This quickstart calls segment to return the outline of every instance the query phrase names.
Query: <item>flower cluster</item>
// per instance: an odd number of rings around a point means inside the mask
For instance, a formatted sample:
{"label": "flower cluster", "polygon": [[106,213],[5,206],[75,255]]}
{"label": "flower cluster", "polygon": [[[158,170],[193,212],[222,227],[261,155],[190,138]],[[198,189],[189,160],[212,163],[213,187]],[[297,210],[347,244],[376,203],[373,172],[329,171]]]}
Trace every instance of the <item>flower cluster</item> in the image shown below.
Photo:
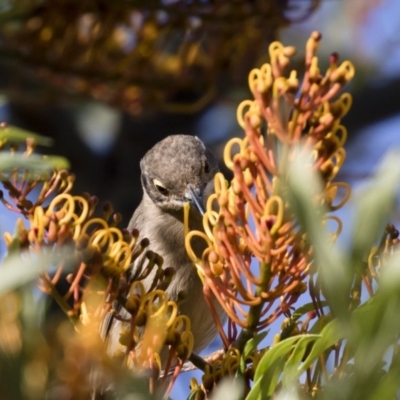
{"label": "flower cluster", "polygon": [[[128,366],[138,371],[153,370],[151,383],[152,391],[156,389],[155,381],[160,375],[163,368],[175,367],[174,377],[163,390],[170,390],[184,362],[192,352],[193,339],[188,318],[178,314],[178,304],[169,300],[165,292],[174,274],[173,268],[162,268],[163,258],[148,249],[149,242],[146,238],[138,241],[139,231],[130,232],[117,228],[122,216],[114,212],[110,203],[105,204],[101,215],[96,211],[98,199],[86,193],[79,197],[70,193],[74,179],[66,170],[56,171],[43,175],[36,175],[27,170],[13,168],[9,173],[2,172],[3,186],[8,190],[8,199],[1,199],[7,208],[26,216],[27,224],[18,218],[15,234],[5,232],[4,237],[10,254],[18,252],[21,262],[48,256],[43,262],[51,262],[38,277],[37,286],[41,291],[53,297],[83,337],[90,336],[86,343],[97,343],[105,354],[105,346],[99,340],[101,331],[106,331],[109,321],[121,321],[125,327],[119,339],[119,345],[124,357],[122,365]],[[29,162],[35,144],[28,138],[28,149],[23,155]],[[146,289],[142,282],[150,274],[155,275],[152,286]],[[133,274],[127,274],[127,269],[140,257],[141,261]],[[28,200],[33,190],[40,186],[39,195],[35,201]],[[167,364],[162,366],[160,352],[166,354]]]}
{"label": "flower cluster", "polygon": [[[346,139],[346,129],[339,123],[351,106],[351,97],[347,92],[337,97],[342,88],[353,76],[355,70],[349,61],[338,64],[338,56],[334,54],[330,57],[328,69],[323,76],[320,71],[316,52],[321,36],[318,32],[313,32],[307,43],[305,51],[305,72],[300,84],[296,71],[284,73],[295,51],[293,47],[285,47],[279,42],[272,43],[269,48],[271,62],[249,73],[249,87],[255,99],[242,102],[237,111],[238,122],[245,132],[245,138],[234,138],[226,144],[224,155],[225,164],[233,171],[233,179],[229,184],[220,173],[215,177],[215,193],[209,197],[204,218],[205,234],[194,231],[186,235],[186,245],[188,252],[195,263],[204,282],[204,292],[213,314],[216,314],[212,300],[215,296],[229,316],[229,327],[227,335],[220,325],[219,330],[226,348],[233,346],[241,349],[243,344],[238,333],[239,327],[251,335],[266,328],[281,315],[290,315],[290,308],[308,288],[313,298],[318,297],[310,277],[312,261],[312,250],[306,236],[297,223],[285,197],[285,184],[287,177],[287,165],[300,153],[307,154],[310,166],[320,174],[323,189],[314,200],[317,205],[324,205],[328,212],[338,209],[346,202],[350,195],[350,187],[345,183],[332,183],[345,159],[344,143]],[[201,236],[209,246],[202,255],[193,253],[190,240],[195,236]],[[326,213],[324,220],[332,219],[337,222],[338,228],[332,236],[336,237],[341,231],[341,221],[335,216]]]}

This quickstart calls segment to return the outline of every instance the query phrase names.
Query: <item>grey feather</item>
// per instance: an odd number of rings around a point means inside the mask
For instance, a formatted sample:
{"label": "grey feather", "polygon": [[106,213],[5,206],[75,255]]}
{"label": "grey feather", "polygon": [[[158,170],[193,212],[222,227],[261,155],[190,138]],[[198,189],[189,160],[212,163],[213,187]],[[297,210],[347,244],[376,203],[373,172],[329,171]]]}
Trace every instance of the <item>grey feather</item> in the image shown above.
{"label": "grey feather", "polygon": [[[195,268],[188,256],[184,244],[183,207],[184,203],[188,201],[187,192],[188,185],[203,192],[206,186],[209,193],[209,185],[218,169],[217,163],[211,153],[198,138],[184,135],[173,135],[158,143],[145,155],[140,164],[142,173],[143,199],[129,222],[128,229],[139,229],[139,240],[146,237],[150,242],[149,249],[163,257],[163,268],[173,267],[176,271],[171,283],[166,291],[170,299],[177,300],[180,292],[184,291],[187,295],[179,304],[179,312],[189,317],[194,338],[194,353],[202,350],[212,341],[216,334],[216,327],[204,298],[202,284]],[[121,322],[111,318],[103,326],[110,354],[115,354],[117,347],[120,333],[122,326]],[[201,215],[191,206],[189,221],[190,229],[203,230]],[[196,254],[201,255],[205,247],[205,243],[201,240],[194,239],[193,246]],[[150,287],[153,278],[152,274],[143,281],[146,288]],[[226,318],[219,304],[215,303],[222,321]],[[135,264],[130,271],[135,271]]]}

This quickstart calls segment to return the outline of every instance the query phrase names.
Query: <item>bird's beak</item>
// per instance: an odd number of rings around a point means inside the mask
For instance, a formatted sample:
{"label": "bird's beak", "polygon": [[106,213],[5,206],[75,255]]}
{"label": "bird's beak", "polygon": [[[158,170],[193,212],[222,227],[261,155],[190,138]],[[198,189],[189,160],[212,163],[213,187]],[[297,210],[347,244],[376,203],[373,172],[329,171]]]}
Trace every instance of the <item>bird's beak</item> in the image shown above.
{"label": "bird's beak", "polygon": [[204,211],[203,200],[203,190],[200,188],[193,188],[189,185],[188,184],[188,189],[186,193],[185,194],[186,199],[188,199],[189,203],[197,209],[201,215],[204,215],[205,209]]}

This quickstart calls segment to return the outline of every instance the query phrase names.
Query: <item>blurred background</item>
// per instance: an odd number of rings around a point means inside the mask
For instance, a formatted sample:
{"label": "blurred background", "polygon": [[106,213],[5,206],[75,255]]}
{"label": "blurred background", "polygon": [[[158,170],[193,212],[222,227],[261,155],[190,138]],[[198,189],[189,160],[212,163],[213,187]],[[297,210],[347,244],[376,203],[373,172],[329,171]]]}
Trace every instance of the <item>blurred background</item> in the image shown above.
{"label": "blurred background", "polygon": [[354,97],[354,105],[345,122],[349,132],[348,148],[350,152],[344,173],[355,180],[369,174],[380,157],[400,136],[396,129],[399,106],[400,66],[400,22],[397,18],[400,4],[395,0],[259,0],[230,2],[219,0],[86,1],[40,0],[1,0],[0,5],[0,88],[1,98],[0,119],[55,139],[55,146],[49,151],[68,158],[77,177],[76,192],[86,191],[96,195],[103,201],[110,200],[123,215],[126,224],[141,198],[139,160],[152,145],[167,135],[180,133],[195,134],[205,141],[219,157],[224,143],[231,137],[242,133],[234,117],[238,103],[249,96],[247,76],[250,69],[268,60],[268,44],[275,39],[298,48],[297,67],[301,68],[304,45],[311,31],[318,30],[324,35],[320,51],[320,62],[324,66],[330,53],[337,50],[342,60],[349,58],[356,65],[356,78],[349,89]]}
{"label": "blurred background", "polygon": [[[343,121],[348,130],[347,159],[339,179],[359,186],[373,172],[378,162],[389,149],[400,145],[400,3],[396,0],[145,0],[80,0],[0,0],[0,120],[54,138],[54,147],[43,151],[68,157],[76,177],[75,193],[88,192],[99,197],[101,202],[109,200],[123,216],[123,225],[127,225],[131,214],[141,199],[139,160],[152,145],[167,135],[182,133],[197,135],[221,158],[223,146],[229,138],[243,134],[236,120],[236,106],[250,95],[247,84],[247,75],[250,69],[268,60],[268,44],[275,39],[299,49],[293,68],[301,68],[305,42],[313,30],[319,30],[323,36],[319,57],[323,72],[331,52],[338,52],[341,60],[350,59],[356,67],[356,77],[348,89],[354,97],[353,108]],[[13,230],[13,217],[1,210],[1,232]],[[344,209],[342,218],[351,219],[351,204]],[[176,386],[173,398],[180,398],[180,387]]]}

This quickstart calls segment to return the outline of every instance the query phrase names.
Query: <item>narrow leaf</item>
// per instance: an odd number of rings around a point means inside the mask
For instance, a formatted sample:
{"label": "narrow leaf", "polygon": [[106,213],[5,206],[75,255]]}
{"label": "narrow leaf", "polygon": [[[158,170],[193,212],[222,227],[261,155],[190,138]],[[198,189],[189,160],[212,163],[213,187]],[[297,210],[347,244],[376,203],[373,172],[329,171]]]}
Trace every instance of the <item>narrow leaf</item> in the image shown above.
{"label": "narrow leaf", "polygon": [[320,274],[323,292],[326,299],[334,314],[347,320],[348,318],[348,310],[349,294],[353,277],[353,271],[329,238],[325,228],[322,223],[322,216],[328,212],[316,203],[314,199],[318,198],[323,190],[317,176],[309,166],[309,158],[299,156],[294,158],[293,162],[289,165],[288,182],[288,199],[291,207],[314,249],[315,259],[316,265]]}
{"label": "narrow leaf", "polygon": [[367,188],[357,195],[356,200],[356,205],[357,215],[354,226],[352,238],[353,242],[353,259],[360,260],[371,247],[377,239],[394,210],[395,202],[400,180],[400,166],[399,162],[400,156],[400,150],[389,152],[379,167],[377,172]]}
{"label": "narrow leaf", "polygon": [[52,145],[53,141],[51,138],[45,137],[23,129],[13,126],[9,125],[5,127],[0,129],[0,141],[5,139],[15,141],[25,141],[29,138],[34,139],[37,144],[45,146],[49,146]]}
{"label": "narrow leaf", "polygon": [[10,154],[4,153],[0,155],[0,170],[1,172],[0,179],[4,180],[7,176],[3,177],[10,172],[20,168],[22,176],[23,172],[25,178],[26,176],[31,179],[35,179],[39,175],[47,175],[56,169],[69,169],[69,162],[64,157],[52,156],[48,156],[44,157],[39,155],[33,154],[28,157],[24,156],[21,154]]}
{"label": "narrow leaf", "polygon": [[257,349],[258,344],[268,335],[269,331],[270,330],[266,330],[266,331],[258,333],[255,337],[249,340],[244,347],[243,356],[245,359],[256,347]]}
{"label": "narrow leaf", "polygon": [[272,347],[264,354],[259,363],[255,372],[254,385],[245,400],[259,400],[264,399],[273,394],[287,358],[288,353],[292,350],[293,346],[303,337],[308,335],[299,335],[297,336],[288,338],[278,343]]}
{"label": "narrow leaf", "polygon": [[273,363],[280,360],[284,359],[285,361],[287,355],[294,345],[304,335],[300,335],[291,337],[282,341],[278,343],[272,347],[264,354],[259,363],[257,369],[255,373],[254,381],[257,381],[262,376],[268,373]]}
{"label": "narrow leaf", "polygon": [[333,320],[325,326],[318,338],[315,342],[308,356],[302,365],[298,369],[298,375],[306,371],[309,366],[327,349],[332,346],[336,343],[343,338],[343,333],[341,329],[337,320]]}
{"label": "narrow leaf", "polygon": [[300,375],[298,372],[299,365],[304,357],[306,351],[309,347],[309,344],[315,341],[321,337],[321,335],[305,335],[298,341],[292,353],[289,358],[284,367],[283,374],[283,385],[288,387],[294,383],[294,382]]}
{"label": "narrow leaf", "polygon": [[[308,303],[304,305],[303,305],[293,312],[288,323],[282,330],[281,335],[281,339],[284,339],[290,336],[293,330],[296,326],[296,322],[304,315],[310,312],[315,310],[315,306],[314,303]],[[321,306],[323,307],[327,305],[327,301],[321,301]],[[308,333],[314,333],[309,331]]]}
{"label": "narrow leaf", "polygon": [[0,267],[0,295],[13,290],[33,280],[41,273],[63,260],[71,258],[71,253],[67,248],[55,254],[48,254],[42,253],[30,259],[22,259],[18,253],[10,256],[4,261]]}

